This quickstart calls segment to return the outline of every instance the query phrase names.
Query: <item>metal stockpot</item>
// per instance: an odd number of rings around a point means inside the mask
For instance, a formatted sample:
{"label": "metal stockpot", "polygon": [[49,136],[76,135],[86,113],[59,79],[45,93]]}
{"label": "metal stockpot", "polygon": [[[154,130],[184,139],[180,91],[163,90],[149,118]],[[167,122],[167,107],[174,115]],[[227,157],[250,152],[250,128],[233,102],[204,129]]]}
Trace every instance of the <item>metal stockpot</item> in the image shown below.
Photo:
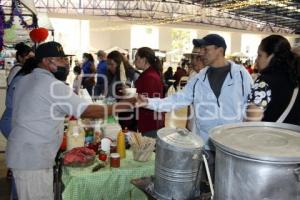
{"label": "metal stockpot", "polygon": [[215,187],[215,200],[300,200],[300,180],[299,176],[300,170],[300,127],[292,125],[276,123],[251,122],[232,125],[227,125],[215,128],[211,132],[211,138],[216,147]]}
{"label": "metal stockpot", "polygon": [[202,148],[204,144],[201,138],[185,129],[163,128],[158,131],[158,136],[156,146],[155,174],[154,185],[154,193],[162,200],[181,200],[190,199],[194,197],[200,196],[200,190],[199,186],[202,168]]}

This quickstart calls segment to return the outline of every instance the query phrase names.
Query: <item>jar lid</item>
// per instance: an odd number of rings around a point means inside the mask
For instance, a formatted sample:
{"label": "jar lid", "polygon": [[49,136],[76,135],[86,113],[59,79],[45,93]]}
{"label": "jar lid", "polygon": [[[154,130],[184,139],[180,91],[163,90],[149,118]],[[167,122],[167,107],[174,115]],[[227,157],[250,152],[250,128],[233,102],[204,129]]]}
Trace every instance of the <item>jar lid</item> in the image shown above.
{"label": "jar lid", "polygon": [[159,139],[164,142],[175,147],[178,147],[188,149],[202,148],[204,144],[203,140],[197,135],[191,132],[186,129],[178,128],[163,128],[159,130],[157,134]]}
{"label": "jar lid", "polygon": [[110,156],[112,158],[120,158],[120,157],[119,153],[111,153]]}
{"label": "jar lid", "polygon": [[249,122],[243,123],[220,126],[212,129],[210,133],[210,137],[213,142],[217,147],[236,155],[259,160],[277,162],[300,162],[300,127],[293,125],[280,123],[260,122]]}
{"label": "jar lid", "polygon": [[111,142],[110,146],[112,147],[116,147],[117,145],[117,143],[115,142]]}

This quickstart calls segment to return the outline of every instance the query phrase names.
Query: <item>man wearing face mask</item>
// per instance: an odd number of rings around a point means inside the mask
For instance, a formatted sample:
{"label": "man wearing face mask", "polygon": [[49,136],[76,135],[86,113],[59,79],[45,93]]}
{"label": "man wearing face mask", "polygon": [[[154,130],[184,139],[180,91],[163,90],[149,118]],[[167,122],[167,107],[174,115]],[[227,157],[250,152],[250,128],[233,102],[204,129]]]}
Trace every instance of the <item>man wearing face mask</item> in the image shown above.
{"label": "man wearing face mask", "polygon": [[56,80],[57,79],[61,81],[62,81],[67,84],[66,81],[69,74],[70,65],[69,64],[69,59],[66,57],[65,56],[66,63],[68,63],[63,66],[59,66],[57,67],[57,71],[52,74],[55,76]]}
{"label": "man wearing face mask", "polygon": [[12,169],[17,188],[18,198],[24,200],[33,200],[54,199],[53,188],[53,167],[56,154],[62,141],[64,119],[66,115],[85,118],[102,118],[120,111],[128,111],[132,106],[120,103],[107,106],[93,105],[73,93],[72,89],[61,81],[58,81],[53,74],[57,72],[59,66],[64,66],[67,64],[62,46],[56,42],[46,42],[37,47],[36,52],[36,66],[33,71],[19,80],[16,86],[14,95],[12,121],[12,130],[7,144],[6,153],[7,166]]}

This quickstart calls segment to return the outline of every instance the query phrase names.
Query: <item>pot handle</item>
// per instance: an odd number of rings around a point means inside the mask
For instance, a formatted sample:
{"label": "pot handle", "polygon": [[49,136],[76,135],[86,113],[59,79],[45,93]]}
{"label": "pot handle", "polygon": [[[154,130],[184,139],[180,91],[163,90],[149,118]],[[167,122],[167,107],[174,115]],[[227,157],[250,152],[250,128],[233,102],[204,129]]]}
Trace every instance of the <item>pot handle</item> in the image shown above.
{"label": "pot handle", "polygon": [[190,131],[188,129],[184,128],[176,128],[176,130],[181,136],[185,136],[189,135]]}
{"label": "pot handle", "polygon": [[208,179],[211,192],[211,199],[215,198],[214,197],[214,190],[212,182],[210,173],[207,160],[204,154],[202,154],[203,159],[204,163],[207,176]]}
{"label": "pot handle", "polygon": [[299,167],[295,169],[294,168],[294,173],[296,176],[297,181],[300,182],[300,167]]}

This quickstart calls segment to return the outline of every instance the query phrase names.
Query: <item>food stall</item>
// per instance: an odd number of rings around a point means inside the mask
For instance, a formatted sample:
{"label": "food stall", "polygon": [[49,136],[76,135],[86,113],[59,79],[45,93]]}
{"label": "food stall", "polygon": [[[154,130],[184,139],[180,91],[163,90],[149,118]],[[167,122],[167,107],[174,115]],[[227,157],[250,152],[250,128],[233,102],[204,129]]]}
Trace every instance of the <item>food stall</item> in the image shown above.
{"label": "food stall", "polygon": [[[154,164],[155,157],[153,151],[155,147],[155,139],[143,137],[139,133],[122,131],[117,122],[116,117],[111,116],[104,121],[83,120],[72,117],[66,120],[68,124],[65,133],[65,140],[62,145],[63,150],[59,157],[60,162],[57,163],[61,165],[59,170],[61,174],[60,178],[55,179],[56,197],[66,200],[84,200],[88,199],[119,200],[133,199],[140,200],[147,199],[144,193],[131,184],[130,180],[145,176],[150,176],[154,175]],[[131,144],[131,149],[125,150],[125,137],[127,142]],[[124,159],[122,156],[120,145],[123,145]],[[114,161],[114,154],[118,154],[118,159]],[[64,186],[63,189],[58,187],[61,182]],[[91,135],[94,139],[90,139],[90,132],[95,133]],[[123,144],[119,141],[123,139]],[[123,138],[119,137],[123,134]],[[139,154],[142,150],[143,154]]]}
{"label": "food stall", "polygon": [[98,164],[103,162],[96,158],[94,164],[86,167],[70,167],[64,166],[63,171],[62,180],[65,186],[63,191],[62,196],[64,200],[85,200],[90,199],[113,200],[125,200],[129,199],[142,200],[147,199],[144,193],[131,184],[130,183],[131,180],[137,178],[146,176],[150,176],[154,174],[154,155],[146,162],[142,162],[134,161],[132,153],[129,149],[126,153],[126,158],[121,160],[120,168],[112,168],[108,165],[105,167],[93,172],[93,168],[95,168]]}
{"label": "food stall", "polygon": [[[109,117],[106,122],[101,124],[104,137],[96,149],[94,145],[84,144],[75,143],[79,146],[67,145],[73,147],[61,154],[62,172],[61,180],[64,186],[61,196],[63,200],[84,200],[88,199],[119,200],[141,200],[150,198],[157,199],[168,199],[165,195],[179,199],[186,197],[191,200],[200,195],[199,184],[202,168],[202,151],[203,141],[196,135],[184,129],[166,128],[159,130],[157,139],[143,137],[140,133],[132,132],[121,131],[115,136],[109,131],[104,131],[106,126],[110,128],[117,122],[113,117]],[[126,157],[122,158],[122,154],[119,149],[121,134],[126,134],[127,140],[131,146],[125,153]],[[141,177],[152,177],[155,176],[155,181],[149,182],[146,188],[142,189],[135,184],[145,179]],[[115,148],[114,142],[109,142],[109,146],[107,149],[107,134],[111,138],[117,139],[117,148]],[[70,120],[72,124],[72,130],[75,130],[75,137],[81,137],[74,125],[74,120]],[[117,165],[114,157],[115,151],[119,153]],[[156,148],[156,154],[152,151]],[[68,137],[74,137],[74,134]],[[150,194],[146,192],[151,190]]]}

